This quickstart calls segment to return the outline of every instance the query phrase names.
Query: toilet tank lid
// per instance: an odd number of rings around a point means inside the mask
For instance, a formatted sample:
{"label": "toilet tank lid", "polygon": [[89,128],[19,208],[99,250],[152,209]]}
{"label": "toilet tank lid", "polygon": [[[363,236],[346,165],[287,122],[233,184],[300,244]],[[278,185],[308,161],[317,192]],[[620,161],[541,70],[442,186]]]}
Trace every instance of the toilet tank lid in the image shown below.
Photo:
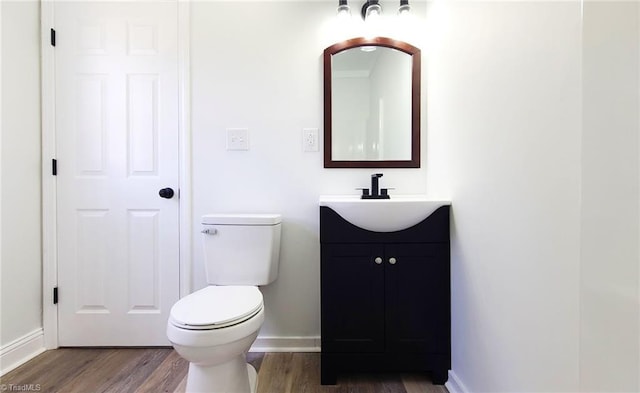
{"label": "toilet tank lid", "polygon": [[207,214],[202,217],[202,224],[209,225],[275,225],[281,223],[281,214]]}

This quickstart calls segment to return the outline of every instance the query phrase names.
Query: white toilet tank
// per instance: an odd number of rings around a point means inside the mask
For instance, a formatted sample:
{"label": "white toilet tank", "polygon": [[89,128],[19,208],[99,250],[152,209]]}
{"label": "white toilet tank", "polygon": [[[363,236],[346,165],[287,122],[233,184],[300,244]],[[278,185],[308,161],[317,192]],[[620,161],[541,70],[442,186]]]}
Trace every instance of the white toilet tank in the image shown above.
{"label": "white toilet tank", "polygon": [[204,254],[207,283],[211,285],[265,285],[274,281],[278,274],[281,231],[281,216],[277,214],[210,214],[202,216]]}

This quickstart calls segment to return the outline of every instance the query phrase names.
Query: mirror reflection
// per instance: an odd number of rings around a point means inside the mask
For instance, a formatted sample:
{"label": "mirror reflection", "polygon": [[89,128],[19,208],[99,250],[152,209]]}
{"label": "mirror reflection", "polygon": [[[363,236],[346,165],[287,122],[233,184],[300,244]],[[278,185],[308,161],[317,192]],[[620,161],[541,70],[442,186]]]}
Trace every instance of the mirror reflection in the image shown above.
{"label": "mirror reflection", "polygon": [[333,160],[411,160],[411,81],[412,57],[396,49],[372,46],[363,46],[340,52],[332,56],[332,131],[334,136],[331,147]]}
{"label": "mirror reflection", "polygon": [[420,167],[420,50],[404,42],[381,37],[371,39],[355,38],[332,45],[324,50],[325,126],[324,167]]}

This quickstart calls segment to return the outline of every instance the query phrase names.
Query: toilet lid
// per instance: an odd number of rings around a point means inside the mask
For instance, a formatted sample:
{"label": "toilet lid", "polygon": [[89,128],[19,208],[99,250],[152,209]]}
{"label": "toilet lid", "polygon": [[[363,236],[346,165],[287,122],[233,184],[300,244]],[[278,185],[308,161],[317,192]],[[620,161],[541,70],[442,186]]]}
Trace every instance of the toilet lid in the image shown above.
{"label": "toilet lid", "polygon": [[188,329],[215,329],[239,323],[255,315],[263,307],[263,296],[256,286],[208,286],[181,299],[171,308],[170,319],[173,324]]}

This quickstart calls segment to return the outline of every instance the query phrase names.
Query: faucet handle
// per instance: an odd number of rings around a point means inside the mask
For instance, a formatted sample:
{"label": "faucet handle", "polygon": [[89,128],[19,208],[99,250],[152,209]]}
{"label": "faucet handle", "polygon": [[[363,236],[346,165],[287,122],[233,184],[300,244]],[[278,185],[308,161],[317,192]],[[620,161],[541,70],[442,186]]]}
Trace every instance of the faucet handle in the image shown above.
{"label": "faucet handle", "polygon": [[395,188],[381,188],[380,191],[380,195],[381,199],[390,199],[390,197],[388,193],[388,190],[391,190]]}
{"label": "faucet handle", "polygon": [[369,189],[367,188],[356,188],[356,190],[362,190],[362,196],[369,196]]}
{"label": "faucet handle", "polygon": [[383,174],[381,173],[375,173],[370,176],[373,178],[379,178],[383,176]]}

